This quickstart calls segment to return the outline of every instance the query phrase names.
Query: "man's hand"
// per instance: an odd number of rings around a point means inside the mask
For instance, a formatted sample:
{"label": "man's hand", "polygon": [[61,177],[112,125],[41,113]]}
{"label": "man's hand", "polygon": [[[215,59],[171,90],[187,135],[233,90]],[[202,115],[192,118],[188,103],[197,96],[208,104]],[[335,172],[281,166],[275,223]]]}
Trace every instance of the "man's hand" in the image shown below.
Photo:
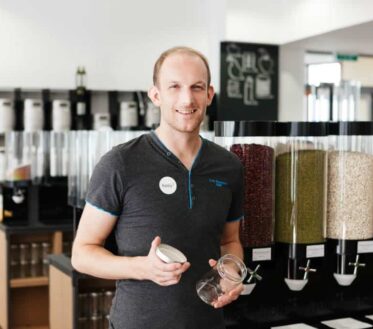
{"label": "man's hand", "polygon": [[162,261],[156,254],[156,250],[157,246],[161,243],[161,239],[157,236],[152,242],[150,250],[148,256],[145,257],[144,278],[152,281],[159,285],[164,286],[168,286],[176,284],[180,281],[182,273],[188,270],[190,263],[186,262],[182,264],[178,263],[174,263],[168,264]]}
{"label": "man's hand", "polygon": [[[237,299],[240,295],[244,288],[242,283],[241,283],[227,293],[224,293],[224,295],[220,296],[217,301],[213,302],[212,305],[215,308],[220,308],[232,302]],[[217,264],[217,260],[211,259],[209,260],[209,264],[212,268],[213,267]]]}

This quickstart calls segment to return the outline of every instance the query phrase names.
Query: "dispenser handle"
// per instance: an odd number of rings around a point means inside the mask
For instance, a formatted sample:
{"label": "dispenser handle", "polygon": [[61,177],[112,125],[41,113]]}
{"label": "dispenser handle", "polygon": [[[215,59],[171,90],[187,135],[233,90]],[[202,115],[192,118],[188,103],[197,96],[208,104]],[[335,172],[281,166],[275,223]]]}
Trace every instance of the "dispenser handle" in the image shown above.
{"label": "dispenser handle", "polygon": [[250,282],[254,279],[256,279],[260,281],[262,280],[262,276],[261,276],[257,273],[260,267],[260,265],[257,265],[254,271],[253,271],[248,268],[248,271],[250,275],[249,279],[245,282],[248,283],[252,283]]}
{"label": "dispenser handle", "polygon": [[310,260],[308,260],[306,266],[307,267],[299,267],[299,269],[304,271],[305,272],[304,275],[303,279],[305,280],[309,278],[308,277],[309,272],[317,272],[317,270],[313,268],[310,267]]}
{"label": "dispenser handle", "polygon": [[357,273],[358,268],[360,267],[364,267],[367,265],[364,263],[360,263],[359,260],[359,254],[358,256],[357,254],[356,259],[354,263],[352,262],[347,263],[349,264],[347,265],[352,266],[354,267],[354,271],[353,274],[356,275]]}

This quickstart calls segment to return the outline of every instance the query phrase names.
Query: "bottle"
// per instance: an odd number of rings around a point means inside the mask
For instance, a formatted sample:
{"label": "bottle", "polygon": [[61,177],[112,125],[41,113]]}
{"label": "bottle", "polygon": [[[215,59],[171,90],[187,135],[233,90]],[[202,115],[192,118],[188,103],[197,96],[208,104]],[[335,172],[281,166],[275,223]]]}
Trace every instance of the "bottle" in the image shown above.
{"label": "bottle", "polygon": [[78,67],[76,73],[76,88],[75,92],[76,96],[76,107],[75,111],[76,116],[75,120],[76,130],[86,130],[90,129],[90,125],[91,121],[88,100],[89,96],[85,86],[86,82],[86,72],[84,67]]}

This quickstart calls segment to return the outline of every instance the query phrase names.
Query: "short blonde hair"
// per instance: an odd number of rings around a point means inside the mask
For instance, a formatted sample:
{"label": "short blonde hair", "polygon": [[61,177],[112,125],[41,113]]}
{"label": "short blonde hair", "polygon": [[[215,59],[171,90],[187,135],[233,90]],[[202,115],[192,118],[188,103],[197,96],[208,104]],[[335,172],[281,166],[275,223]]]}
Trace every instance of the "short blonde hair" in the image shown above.
{"label": "short blonde hair", "polygon": [[200,58],[203,62],[206,68],[207,72],[207,84],[209,87],[211,80],[211,74],[209,64],[207,58],[200,52],[190,47],[178,46],[179,47],[174,47],[167,50],[162,53],[159,57],[155,63],[153,71],[153,84],[156,85],[158,84],[158,78],[160,70],[166,58],[173,54],[178,53],[184,53],[196,56]]}

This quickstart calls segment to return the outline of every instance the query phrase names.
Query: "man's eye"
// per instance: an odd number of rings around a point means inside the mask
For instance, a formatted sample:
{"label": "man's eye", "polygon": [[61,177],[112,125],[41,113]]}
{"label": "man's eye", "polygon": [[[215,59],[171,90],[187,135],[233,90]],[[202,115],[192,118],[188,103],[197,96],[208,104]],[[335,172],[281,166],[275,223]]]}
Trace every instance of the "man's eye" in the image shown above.
{"label": "man's eye", "polygon": [[196,90],[203,90],[203,87],[201,86],[193,86],[193,89]]}
{"label": "man's eye", "polygon": [[179,88],[178,87],[178,85],[172,85],[168,88],[173,89]]}

